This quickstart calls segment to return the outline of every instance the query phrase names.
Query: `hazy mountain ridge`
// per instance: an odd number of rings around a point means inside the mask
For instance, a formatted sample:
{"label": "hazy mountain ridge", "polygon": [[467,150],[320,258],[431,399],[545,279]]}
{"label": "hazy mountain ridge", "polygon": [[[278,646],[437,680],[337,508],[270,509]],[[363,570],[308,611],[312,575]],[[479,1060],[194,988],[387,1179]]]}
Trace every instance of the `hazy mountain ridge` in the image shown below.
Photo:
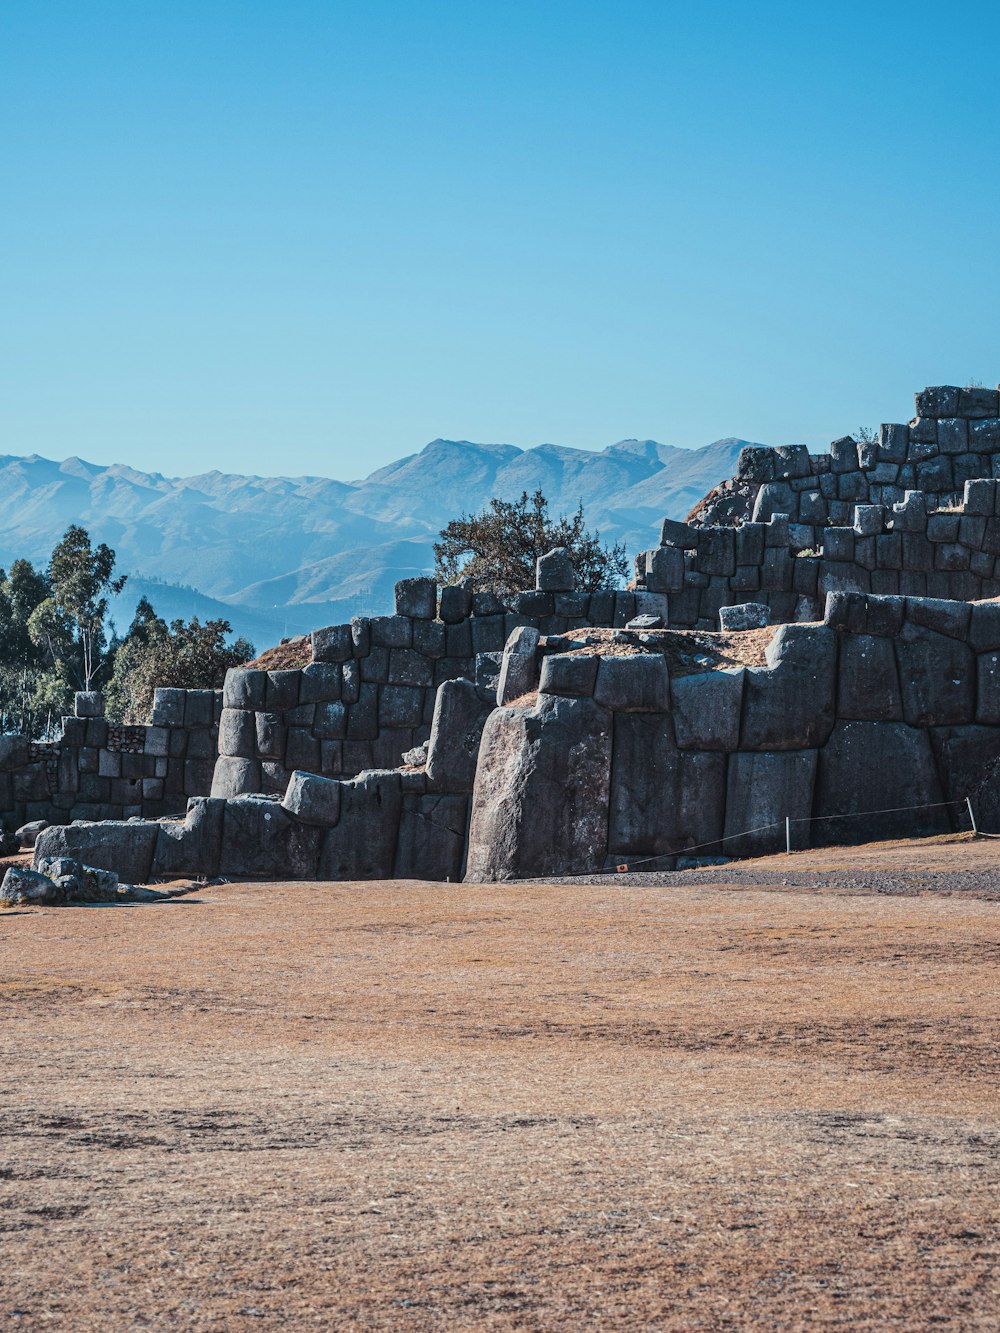
{"label": "hazy mountain ridge", "polygon": [[494,494],[508,499],[541,486],[555,512],[573,511],[582,500],[590,528],[599,528],[605,540],[626,542],[631,555],[652,543],[663,516],[683,517],[711,486],[732,473],[743,440],[725,439],[696,450],[629,439],[597,452],[547,444],[530,449],[441,439],[350,484],[320,476],[264,477],[210,471],[199,476],[174,478],[120,464],[100,466],[75,457],[58,462],[36,456],[0,456],[0,491],[6,521],[0,539],[0,564],[22,556],[43,561],[68,524],[76,521],[117,550],[120,568],[135,576],[116,613],[121,623],[142,590],[167,614],[183,614],[184,605],[199,606],[198,614],[228,614],[235,627],[259,643],[355,613],[390,609],[394,581],[432,568],[432,541],[448,520],[479,508]]}

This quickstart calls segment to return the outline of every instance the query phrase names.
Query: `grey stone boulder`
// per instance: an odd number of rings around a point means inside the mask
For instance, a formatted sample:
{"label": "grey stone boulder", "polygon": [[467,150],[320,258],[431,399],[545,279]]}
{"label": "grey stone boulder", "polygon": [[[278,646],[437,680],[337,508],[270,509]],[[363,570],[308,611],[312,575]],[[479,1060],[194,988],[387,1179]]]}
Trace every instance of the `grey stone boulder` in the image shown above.
{"label": "grey stone boulder", "polygon": [[976,658],[964,642],[907,621],[895,642],[905,721],[914,726],[940,726],[965,724],[973,721],[976,707]]}
{"label": "grey stone boulder", "polygon": [[[738,857],[768,854],[785,848],[785,819],[801,820],[810,817],[817,764],[817,750],[807,749],[798,751],[768,752],[741,752],[730,756],[728,764],[726,809],[723,848],[727,856]],[[808,824],[794,823],[793,828],[793,847],[809,846]]]}
{"label": "grey stone boulder", "polygon": [[496,695],[498,705],[502,706],[531,692],[536,688],[536,656],[540,637],[538,629],[528,626],[520,626],[512,631],[505,646],[501,662]]}
{"label": "grey stone boulder", "polygon": [[255,721],[257,714],[248,710],[224,708],[220,719],[218,745],[220,755],[238,758],[253,758],[256,753],[257,739]]}
{"label": "grey stone boulder", "polygon": [[546,655],[542,662],[538,689],[540,693],[573,697],[589,697],[593,695],[598,672],[599,658],[592,655],[563,654]]}
{"label": "grey stone boulder", "polygon": [[426,773],[429,784],[439,792],[468,793],[472,791],[483,729],[491,708],[483,702],[475,685],[464,678],[444,682],[437,691],[426,760]]}
{"label": "grey stone boulder", "polygon": [[471,579],[467,578],[442,588],[440,596],[440,619],[447,624],[458,624],[472,614],[473,594],[473,584]]}
{"label": "grey stone boulder", "polygon": [[472,802],[466,882],[480,882],[557,874],[583,873],[602,868],[607,850],[612,737],[611,716],[591,700],[542,695],[532,708],[501,708],[491,714],[484,729]]}
{"label": "grey stone boulder", "polygon": [[83,691],[75,693],[75,716],[80,718],[103,717],[105,712],[105,702],[103,693],[99,691]]}
{"label": "grey stone boulder", "polygon": [[661,527],[660,547],[675,547],[682,550],[695,550],[698,546],[698,530],[685,523],[668,518],[663,520]]}
{"label": "grey stone boulder", "polygon": [[301,771],[293,771],[281,804],[283,809],[304,823],[325,827],[334,827],[340,818],[341,782]]}
{"label": "grey stone boulder", "polygon": [[64,894],[61,888],[49,877],[26,867],[12,866],[7,869],[0,887],[0,904],[7,906],[19,905],[32,906],[49,905],[64,901]]}
{"label": "grey stone boulder", "polygon": [[259,761],[254,759],[220,756],[214,765],[211,790],[211,797],[232,798],[259,791],[261,784],[261,767]]}
{"label": "grey stone boulder", "polygon": [[301,670],[298,703],[302,705],[336,702],[341,700],[343,676],[341,664],[313,662]]}
{"label": "grey stone boulder", "polygon": [[267,672],[263,670],[239,668],[232,668],[227,671],[223,691],[223,708],[259,710],[264,708],[266,702]]}
{"label": "grey stone boulder", "polygon": [[426,741],[402,753],[401,761],[404,766],[415,768],[421,768],[426,765],[428,753],[428,742]]}
{"label": "grey stone boulder", "polygon": [[151,714],[152,725],[166,727],[182,727],[185,722],[185,696],[187,692],[178,688],[159,687],[154,689],[153,704]]}
{"label": "grey stone boulder", "polygon": [[746,668],[741,748],[748,750],[804,750],[823,745],[832,729],[835,713],[837,636],[828,626],[791,624],[780,627],[766,652],[767,668]]}
{"label": "grey stone boulder", "polygon": [[611,857],[668,855],[684,848],[715,845],[722,836],[724,815],[726,758],[722,753],[687,752],[676,749],[671,718],[664,714],[619,713],[614,716],[614,738],[609,815],[608,850]]}
{"label": "grey stone boulder", "polygon": [[682,750],[736,751],[739,744],[745,669],[739,668],[732,670],[720,670],[676,677],[671,680],[671,700],[676,743]]}
{"label": "grey stone boulder", "polygon": [[399,829],[402,800],[400,775],[395,771],[371,770],[341,784],[341,812],[338,824],[326,832],[321,848],[317,875],[322,880],[356,880],[387,879],[392,877]]}
{"label": "grey stone boulder", "polygon": [[922,836],[934,832],[946,832],[949,826],[928,733],[900,722],[876,721],[839,721],[819,757],[812,838],[814,845],[862,842],[889,838]]}
{"label": "grey stone boulder", "polygon": [[261,795],[245,795],[225,802],[219,874],[229,878],[266,879],[315,879],[322,830],[293,818],[283,810],[277,800]]}
{"label": "grey stone boulder", "polygon": [[594,694],[595,702],[605,708],[615,711],[665,711],[669,709],[670,691],[669,675],[665,659],[661,653],[641,653],[632,655],[607,655],[600,658]]}
{"label": "grey stone boulder", "polygon": [[664,624],[663,616],[656,614],[639,614],[626,622],[625,629],[631,631],[645,631],[663,628]]}
{"label": "grey stone boulder", "polygon": [[841,641],[837,711],[840,718],[851,720],[901,720],[903,716],[902,702],[895,653],[892,641],[887,637],[848,634]]}
{"label": "grey stone boulder", "polygon": [[540,591],[559,592],[571,592],[575,590],[576,582],[575,571],[567,548],[558,546],[536,560],[536,589]]}
{"label": "grey stone boulder", "polygon": [[[948,728],[932,728],[929,733],[937,764],[937,772],[947,800],[960,803],[977,792],[986,777],[1000,759],[1000,727],[971,725]],[[949,812],[953,828],[968,828],[968,815],[965,809],[958,807]]]}
{"label": "grey stone boulder", "polygon": [[150,879],[159,826],[155,821],[136,820],[125,821],[79,822],[68,825],[51,826],[37,836],[33,861],[34,866],[47,859],[55,857],[67,857],[92,867],[114,871],[122,881],[140,883]]}
{"label": "grey stone boulder", "polygon": [[460,881],[463,869],[469,801],[467,796],[455,793],[403,796],[393,874],[396,878],[411,878],[436,881]]}
{"label": "grey stone boulder", "polygon": [[311,638],[313,661],[323,663],[343,663],[354,656],[354,632],[351,623],[324,627],[312,631]]}
{"label": "grey stone boulder", "polygon": [[160,821],[154,850],[152,875],[164,878],[202,875],[210,878],[218,874],[221,855],[223,820],[226,801],[218,798],[196,797],[189,799],[184,821]]}
{"label": "grey stone boulder", "polygon": [[398,581],[395,585],[395,613],[415,619],[434,620],[437,613],[437,589],[435,579],[428,577],[414,577]]}
{"label": "grey stone boulder", "polygon": [[33,849],[37,837],[45,828],[49,827],[49,822],[45,820],[35,820],[24,824],[17,829],[15,834],[19,847],[23,849]]}
{"label": "grey stone boulder", "polygon": [[719,613],[721,631],[747,631],[767,627],[770,622],[770,607],[765,603],[750,602],[721,607]]}

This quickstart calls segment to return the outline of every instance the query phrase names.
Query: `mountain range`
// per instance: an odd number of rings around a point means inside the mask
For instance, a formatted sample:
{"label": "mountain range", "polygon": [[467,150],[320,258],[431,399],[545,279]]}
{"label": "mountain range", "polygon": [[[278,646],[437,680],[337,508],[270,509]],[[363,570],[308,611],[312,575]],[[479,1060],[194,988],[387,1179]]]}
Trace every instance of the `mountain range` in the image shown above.
{"label": "mountain range", "polygon": [[114,611],[119,627],[126,624],[140,595],[147,595],[163,616],[223,616],[262,648],[285,636],[362,613],[391,611],[393,584],[400,578],[433,570],[432,542],[447,521],[480,508],[493,496],[511,499],[541,487],[554,514],[573,511],[582,501],[588,525],[609,542],[626,542],[630,556],[654,543],[663,517],[682,518],[711,487],[732,474],[743,440],[728,438],[696,450],[647,441],[625,440],[597,452],[548,444],[532,448],[440,440],[351,484],[323,477],[261,477],[210,472],[194,477],[172,478],[122,465],[99,466],[74,457],[58,462],[36,456],[0,456],[0,498],[6,518],[0,537],[0,564],[21,557],[44,562],[69,523],[79,523],[118,552],[118,568],[131,578]]}

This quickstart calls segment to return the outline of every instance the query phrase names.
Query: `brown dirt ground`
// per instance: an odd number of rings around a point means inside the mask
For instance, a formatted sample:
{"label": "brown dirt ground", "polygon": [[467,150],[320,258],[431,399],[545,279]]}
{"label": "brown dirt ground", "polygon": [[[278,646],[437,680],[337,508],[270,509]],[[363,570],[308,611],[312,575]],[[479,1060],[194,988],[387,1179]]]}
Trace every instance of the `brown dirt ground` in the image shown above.
{"label": "brown dirt ground", "polygon": [[[854,849],[855,863],[893,861],[947,890],[906,896],[787,887],[787,858],[755,863],[763,881],[754,887],[691,879],[655,884],[445,886],[416,883],[221,886],[157,907],[42,909],[0,915],[3,1144],[0,1150],[0,1326],[25,1329],[381,1328],[404,1329],[995,1329],[1000,1325],[997,1046],[1000,905],[962,891],[963,875],[993,874],[1000,843]],[[797,855],[798,870],[837,876],[851,851]]]}
{"label": "brown dirt ground", "polygon": [[246,664],[247,669],[253,668],[269,670],[279,670],[300,669],[312,663],[312,650],[311,639],[307,636],[298,636],[293,639],[268,649]]}

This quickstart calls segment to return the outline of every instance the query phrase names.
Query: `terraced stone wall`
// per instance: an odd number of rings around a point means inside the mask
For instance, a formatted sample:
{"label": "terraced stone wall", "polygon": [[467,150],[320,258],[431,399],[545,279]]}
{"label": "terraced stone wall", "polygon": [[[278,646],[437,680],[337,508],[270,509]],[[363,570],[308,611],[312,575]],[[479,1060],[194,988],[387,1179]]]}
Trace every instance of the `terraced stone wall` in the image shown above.
{"label": "terraced stone wall", "polygon": [[161,689],[156,691],[150,725],[122,726],[111,723],[102,715],[63,717],[60,735],[52,742],[34,742],[20,735],[0,736],[0,817],[9,831],[28,821],[117,820],[182,812],[189,797],[209,794],[217,751],[218,719],[222,710],[221,691]]}
{"label": "terraced stone wall", "polygon": [[[850,512],[851,525],[807,529],[793,523],[786,514],[772,514],[768,521],[709,527],[665,521],[659,547],[643,553],[636,560],[636,587],[665,596],[665,622],[676,627],[716,629],[721,607],[748,602],[767,603],[774,623],[816,619],[829,592],[852,591],[973,600],[1000,596],[1000,492],[994,479],[966,481],[963,500],[947,509],[929,510],[925,495],[910,490],[897,504],[856,504]],[[807,545],[818,538],[818,550]]]}

